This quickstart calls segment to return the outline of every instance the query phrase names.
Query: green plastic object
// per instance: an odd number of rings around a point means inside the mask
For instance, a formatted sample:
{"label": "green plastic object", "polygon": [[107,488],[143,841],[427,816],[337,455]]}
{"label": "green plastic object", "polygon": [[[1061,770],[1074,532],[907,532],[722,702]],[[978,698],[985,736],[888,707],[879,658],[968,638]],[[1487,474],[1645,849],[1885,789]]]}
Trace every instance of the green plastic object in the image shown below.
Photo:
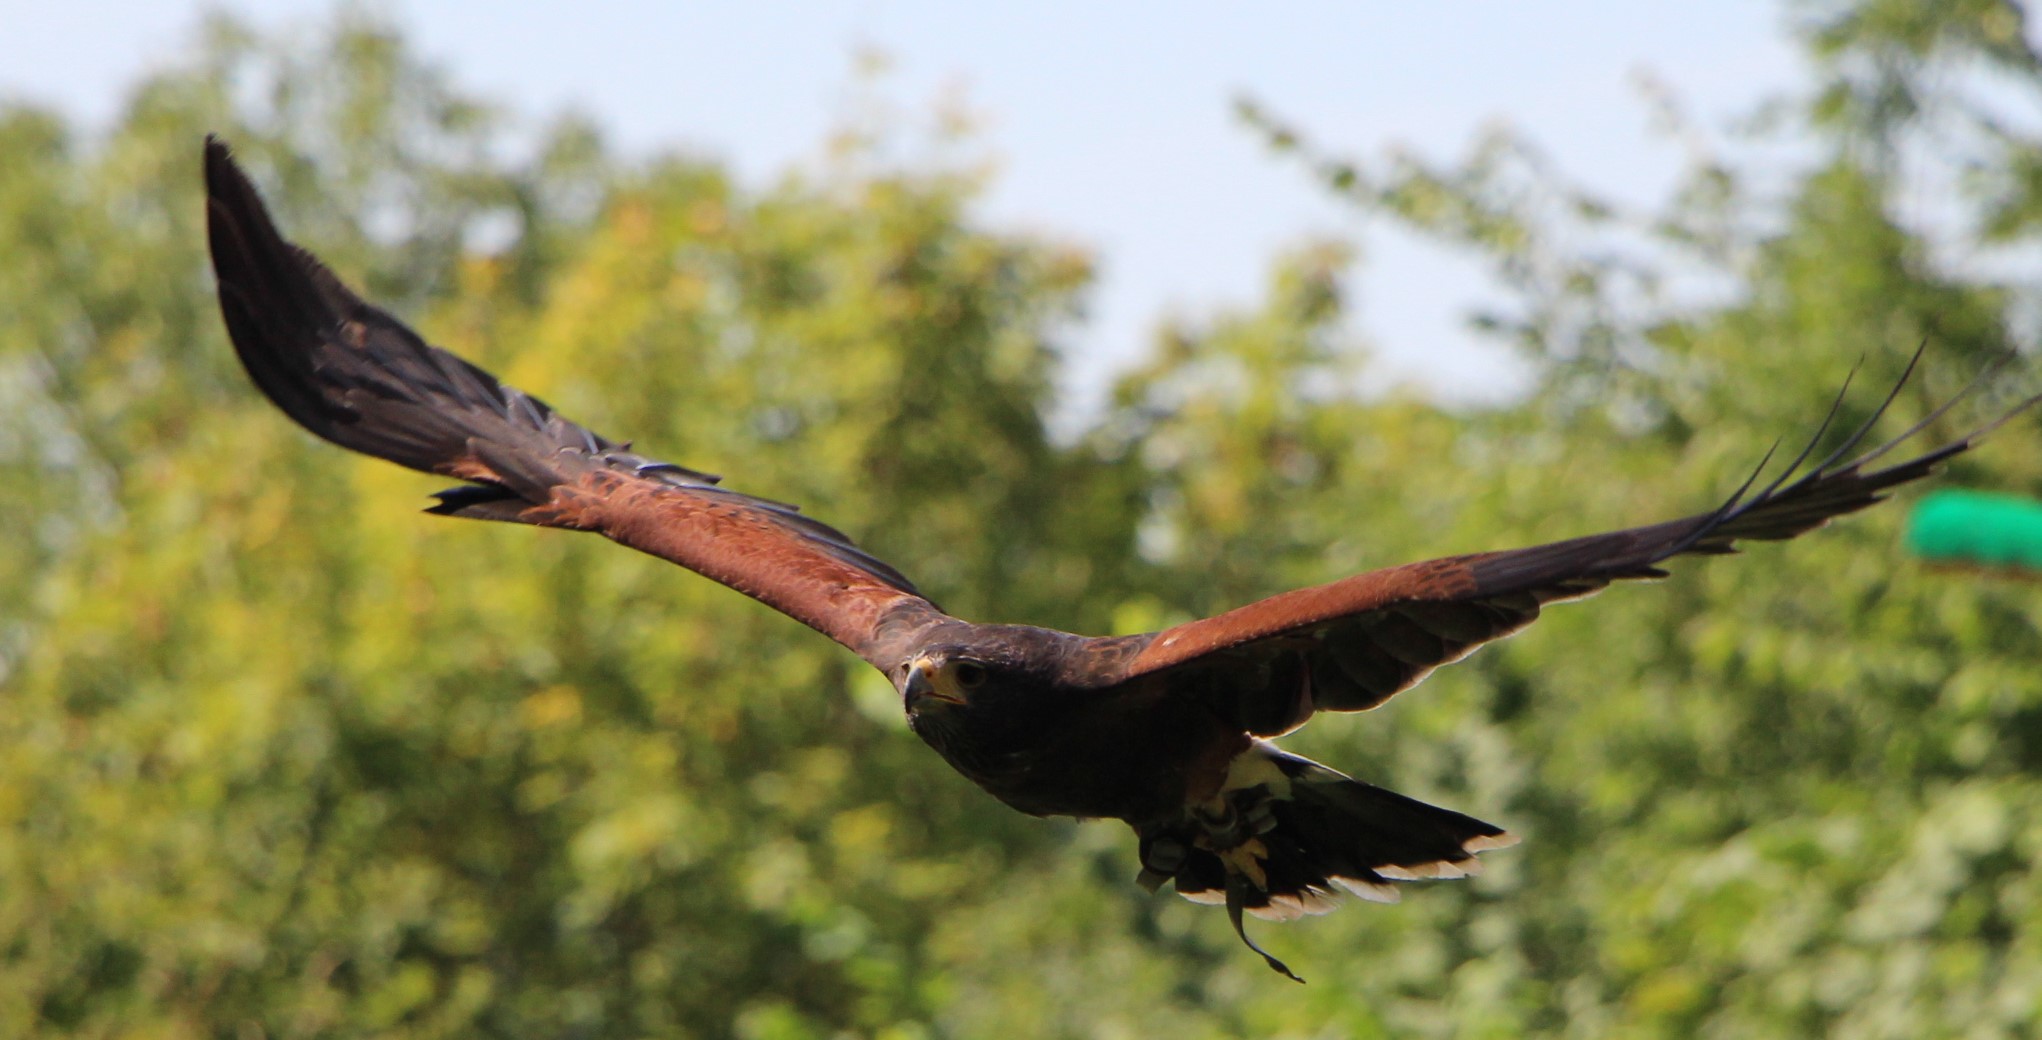
{"label": "green plastic object", "polygon": [[2042,502],[2009,495],[1962,490],[1940,490],[1925,497],[1913,510],[1905,541],[1911,553],[1933,563],[2042,571]]}

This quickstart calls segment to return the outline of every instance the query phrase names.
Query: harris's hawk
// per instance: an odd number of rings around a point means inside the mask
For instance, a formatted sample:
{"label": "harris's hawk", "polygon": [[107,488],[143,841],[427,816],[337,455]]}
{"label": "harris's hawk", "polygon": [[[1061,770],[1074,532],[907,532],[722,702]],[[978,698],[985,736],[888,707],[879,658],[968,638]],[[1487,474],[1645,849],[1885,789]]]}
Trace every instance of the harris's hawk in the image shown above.
{"label": "harris's hawk", "polygon": [[722,488],[714,476],[635,453],[423,340],[395,318],[358,297],[310,253],[282,239],[257,192],[222,143],[209,137],[204,154],[210,246],[226,328],[251,378],[278,407],[311,432],[343,447],[467,483],[439,493],[430,513],[591,531],[675,563],[751,596],[836,640],[886,675],[899,691],[910,727],[958,771],[1011,807],[1033,815],[1123,819],[1139,837],[1140,882],[1153,891],[1167,882],[1192,901],[1225,905],[1237,934],[1276,970],[1296,978],[1242,932],[1242,912],[1279,920],[1330,909],[1341,892],[1395,902],[1398,882],[1476,874],[1476,854],[1516,842],[1503,828],[1364,783],[1271,744],[1321,711],[1370,710],[1444,665],[1530,624],[1547,604],[1591,595],[1616,580],[1664,577],[1659,564],[1674,556],[1731,553],[1734,541],[1789,539],[1880,500],[1888,489],[1926,476],[1986,431],[1875,469],[1874,464],[1927,425],[1849,460],[1872,424],[1805,471],[1808,453],[1762,488],[1751,481],[1715,510],[1671,521],[1516,550],[1469,554],[1392,567],[1281,595],[1151,634],[1098,638],[1027,626],[972,623],[944,614],[899,571],[793,507]]}

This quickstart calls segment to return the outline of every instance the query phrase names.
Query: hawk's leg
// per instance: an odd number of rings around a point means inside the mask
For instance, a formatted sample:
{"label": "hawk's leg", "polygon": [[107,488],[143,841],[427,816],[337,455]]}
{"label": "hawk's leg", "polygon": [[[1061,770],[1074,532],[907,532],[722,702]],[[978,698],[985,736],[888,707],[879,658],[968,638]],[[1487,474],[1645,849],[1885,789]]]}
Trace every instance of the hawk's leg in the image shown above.
{"label": "hawk's leg", "polygon": [[1186,810],[1179,819],[1161,827],[1137,828],[1142,869],[1136,881],[1153,894],[1164,882],[1176,879],[1180,893],[1199,902],[1214,902],[1211,882],[1219,880],[1231,924],[1242,942],[1263,958],[1272,969],[1302,984],[1304,980],[1245,935],[1243,914],[1245,909],[1268,907],[1271,884],[1263,863],[1271,853],[1260,837],[1279,826],[1272,805],[1275,799],[1268,787],[1259,785],[1225,792],[1206,803]]}

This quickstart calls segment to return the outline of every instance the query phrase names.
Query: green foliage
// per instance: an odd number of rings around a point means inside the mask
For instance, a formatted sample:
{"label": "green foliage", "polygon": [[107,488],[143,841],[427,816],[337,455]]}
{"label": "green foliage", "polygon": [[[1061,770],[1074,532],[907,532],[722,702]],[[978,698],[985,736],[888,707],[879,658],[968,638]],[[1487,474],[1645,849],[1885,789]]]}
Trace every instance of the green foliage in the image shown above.
{"label": "green foliage", "polygon": [[[1490,262],[1506,296],[1480,320],[1533,362],[1537,389],[1515,406],[1459,416],[1412,397],[1366,398],[1366,359],[1343,331],[1345,249],[1320,243],[1278,259],[1262,305],[1168,328],[1090,430],[1050,438],[1058,349],[1091,275],[1083,252],[982,227],[968,170],[861,162],[871,132],[819,172],[759,190],[685,156],[627,163],[575,120],[524,138],[374,25],[350,21],[295,47],[216,21],[190,66],[147,80],[107,139],[84,142],[47,112],[0,111],[0,503],[17,528],[0,558],[0,1036],[1004,1036],[2027,1035],[2041,1022],[2042,598],[2036,588],[1909,564],[1893,509],[1566,609],[1366,718],[1325,718],[1291,740],[1300,750],[1525,834],[1482,878],[1261,933],[1314,983],[1300,991],[1239,950],[1218,912],[1140,893],[1123,828],[1030,820],[996,806],[907,735],[889,686],[834,646],[739,595],[589,537],[417,516],[426,480],[313,443],[258,400],[233,362],[209,297],[196,172],[199,135],[222,131],[271,190],[287,229],[432,337],[604,431],[839,524],[962,615],[1098,631],[1145,629],[1374,565],[1658,519],[1711,505],[1775,438],[1800,435],[1854,358],[1867,358],[1846,428],[1927,337],[1926,389],[1901,398],[1895,431],[2005,347],[2030,289],[1937,257],[2031,246],[2042,146],[1949,85],[1982,68],[2030,98],[2042,84],[2016,7],[1872,2],[1806,8],[1800,27],[1822,81],[1794,128],[1824,147],[1784,194],[1751,188],[1761,173],[1709,154],[1661,211],[1631,214],[1558,175],[1527,141],[1492,134],[1462,162],[1334,160],[1250,105],[1271,143],[1306,158],[1331,191]],[[1898,213],[1925,142],[1961,131],[1958,227],[1918,228]],[[2032,418],[1952,469],[1953,483],[2042,493]],[[1673,291],[1696,274],[1732,290],[1698,305]]]}

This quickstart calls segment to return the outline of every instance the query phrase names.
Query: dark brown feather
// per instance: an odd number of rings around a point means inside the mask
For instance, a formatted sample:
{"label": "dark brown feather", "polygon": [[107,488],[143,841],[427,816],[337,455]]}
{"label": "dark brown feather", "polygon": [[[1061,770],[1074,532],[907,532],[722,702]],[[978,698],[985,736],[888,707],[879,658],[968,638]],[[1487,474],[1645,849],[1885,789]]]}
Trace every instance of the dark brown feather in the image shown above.
{"label": "dark brown feather", "polygon": [[719,477],[641,456],[562,417],[542,401],[501,384],[485,371],[428,344],[392,316],[360,299],[311,254],[281,238],[261,199],[221,142],[208,138],[205,153],[209,237],[223,315],[237,354],[259,388],[300,425],[330,442],[423,471],[471,482],[441,493],[433,513],[599,532],[622,544],[670,560],[755,598],[830,636],[884,670],[895,668],[918,632],[947,618],[895,569],[857,548],[848,537],[789,506],[717,487]]}

